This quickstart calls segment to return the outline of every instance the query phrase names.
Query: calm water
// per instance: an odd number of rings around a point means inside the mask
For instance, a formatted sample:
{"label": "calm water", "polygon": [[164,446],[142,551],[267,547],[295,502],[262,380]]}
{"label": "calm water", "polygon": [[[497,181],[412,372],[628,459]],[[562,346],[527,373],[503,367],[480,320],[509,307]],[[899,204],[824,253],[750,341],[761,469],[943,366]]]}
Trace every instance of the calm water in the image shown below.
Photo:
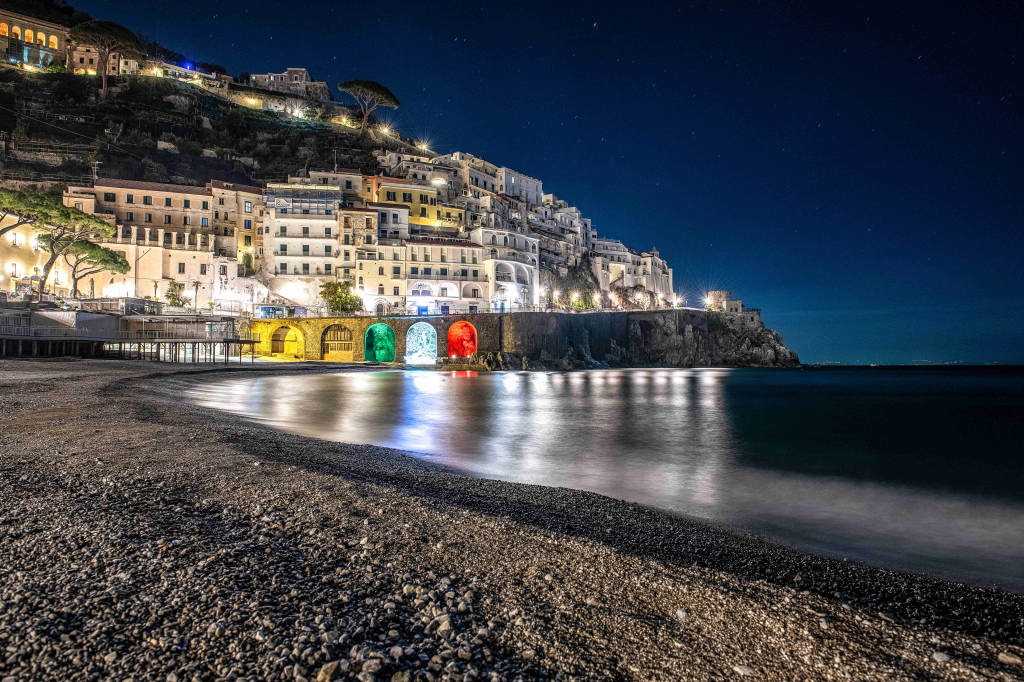
{"label": "calm water", "polygon": [[812,371],[698,369],[482,374],[390,371],[308,376],[273,376],[229,380],[194,388],[192,398],[202,404],[236,413],[290,432],[355,443],[372,443],[402,449],[477,475],[515,481],[580,488],[714,520],[762,534],[800,548],[1024,592],[1024,372],[1009,370],[828,369]]}

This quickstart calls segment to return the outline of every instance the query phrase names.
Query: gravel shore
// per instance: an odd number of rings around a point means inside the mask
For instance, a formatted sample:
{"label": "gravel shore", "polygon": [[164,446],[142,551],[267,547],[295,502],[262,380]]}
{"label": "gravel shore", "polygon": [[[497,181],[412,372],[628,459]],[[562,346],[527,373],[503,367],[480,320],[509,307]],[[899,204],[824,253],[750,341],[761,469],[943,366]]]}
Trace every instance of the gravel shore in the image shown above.
{"label": "gravel shore", "polygon": [[[144,363],[68,360],[0,360],[0,681],[53,679],[184,680],[200,679],[357,680],[568,679],[897,679],[1024,680],[1024,597],[800,553],[748,535],[584,492],[468,478],[385,448],[348,445],[295,436],[183,402],[185,380],[218,379],[225,372]],[[256,365],[243,371],[337,372],[338,367]]]}

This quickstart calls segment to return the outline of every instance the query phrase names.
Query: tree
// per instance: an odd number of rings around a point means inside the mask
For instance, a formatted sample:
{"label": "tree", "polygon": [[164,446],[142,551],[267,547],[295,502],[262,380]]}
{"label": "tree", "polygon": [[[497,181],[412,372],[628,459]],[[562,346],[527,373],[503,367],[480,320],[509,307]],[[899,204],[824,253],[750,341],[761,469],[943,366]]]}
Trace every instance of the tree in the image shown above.
{"label": "tree", "polygon": [[349,281],[328,281],[321,286],[320,295],[326,303],[330,312],[334,313],[359,311],[363,308],[362,301],[359,296],[351,291],[352,285]]}
{"label": "tree", "polygon": [[0,189],[0,222],[9,217],[14,219],[13,223],[5,227],[0,227],[0,236],[22,226],[44,223],[58,216],[64,207],[59,198],[55,195],[45,194],[40,192],[5,189]]}
{"label": "tree", "polygon": [[185,287],[184,283],[173,280],[167,284],[166,298],[168,305],[179,307],[185,307],[192,301],[187,297],[182,296]]}
{"label": "tree", "polygon": [[365,132],[369,116],[380,106],[396,109],[399,107],[399,100],[386,87],[377,82],[365,80],[350,80],[338,84],[338,90],[349,95],[355,99],[362,116],[360,131]]}
{"label": "tree", "polygon": [[72,297],[78,298],[80,294],[78,286],[79,282],[86,277],[104,271],[120,274],[126,274],[130,269],[130,265],[124,256],[118,252],[90,241],[79,241],[71,245],[64,254],[63,258],[69,269],[72,285]]}
{"label": "tree", "polygon": [[76,208],[61,206],[61,210],[50,216],[42,223],[36,223],[38,233],[37,240],[39,247],[50,254],[44,266],[39,284],[37,300],[41,302],[49,276],[56,261],[82,241],[100,241],[114,236],[116,228],[99,217],[85,213]]}
{"label": "tree", "polygon": [[143,47],[138,37],[128,29],[116,23],[101,21],[88,21],[74,26],[70,30],[70,37],[73,42],[80,45],[87,45],[96,49],[98,56],[98,65],[101,75],[101,100],[107,96],[107,82],[110,56],[115,53],[119,54],[122,58],[141,58],[143,53]]}
{"label": "tree", "polygon": [[197,311],[198,301],[198,294],[201,283],[198,279],[194,279],[191,283],[194,289],[193,306],[194,311]]}

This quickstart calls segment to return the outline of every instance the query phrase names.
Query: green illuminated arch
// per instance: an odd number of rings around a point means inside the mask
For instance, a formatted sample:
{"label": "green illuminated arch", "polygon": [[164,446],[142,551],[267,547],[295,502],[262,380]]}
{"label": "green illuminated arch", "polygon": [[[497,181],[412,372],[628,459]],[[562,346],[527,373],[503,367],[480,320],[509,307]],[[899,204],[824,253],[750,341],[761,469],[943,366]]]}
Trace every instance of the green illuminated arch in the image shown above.
{"label": "green illuminated arch", "polygon": [[384,323],[375,323],[368,328],[365,335],[364,356],[364,361],[395,362],[395,334],[391,327]]}

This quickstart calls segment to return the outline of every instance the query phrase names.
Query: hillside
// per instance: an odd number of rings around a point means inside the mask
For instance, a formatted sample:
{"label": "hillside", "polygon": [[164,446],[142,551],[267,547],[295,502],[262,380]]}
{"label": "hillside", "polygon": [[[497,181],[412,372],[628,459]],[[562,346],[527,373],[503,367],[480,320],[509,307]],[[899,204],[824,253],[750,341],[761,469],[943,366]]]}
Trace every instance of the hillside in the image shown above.
{"label": "hillside", "polygon": [[303,168],[346,167],[369,173],[377,172],[372,150],[383,147],[406,148],[404,141],[371,139],[350,128],[319,121],[301,120],[236,105],[188,83],[149,76],[110,78],[113,87],[106,101],[99,98],[99,78],[30,72],[7,66],[0,69],[0,130],[7,136],[0,179],[63,182],[87,182],[97,162],[99,177],[122,177],[183,184],[202,184],[211,179],[248,183],[281,179]]}

